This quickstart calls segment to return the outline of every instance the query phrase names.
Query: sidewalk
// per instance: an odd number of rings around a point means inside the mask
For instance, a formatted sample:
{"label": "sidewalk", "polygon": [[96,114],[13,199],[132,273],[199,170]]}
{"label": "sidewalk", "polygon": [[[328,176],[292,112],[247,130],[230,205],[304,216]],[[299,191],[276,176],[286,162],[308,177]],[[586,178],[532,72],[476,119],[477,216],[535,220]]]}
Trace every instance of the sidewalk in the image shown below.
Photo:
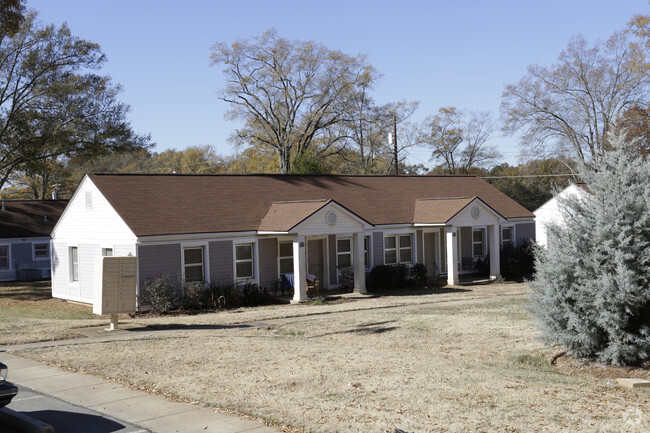
{"label": "sidewalk", "polygon": [[25,386],[39,392],[101,413],[139,426],[145,429],[161,433],[181,432],[186,433],[204,432],[222,433],[277,433],[277,430],[257,422],[218,412],[212,409],[188,403],[172,402],[161,396],[154,395],[141,391],[137,391],[116,383],[105,381],[89,375],[69,372],[18,357],[6,352],[0,352],[0,358],[9,368],[9,380],[16,384]]}

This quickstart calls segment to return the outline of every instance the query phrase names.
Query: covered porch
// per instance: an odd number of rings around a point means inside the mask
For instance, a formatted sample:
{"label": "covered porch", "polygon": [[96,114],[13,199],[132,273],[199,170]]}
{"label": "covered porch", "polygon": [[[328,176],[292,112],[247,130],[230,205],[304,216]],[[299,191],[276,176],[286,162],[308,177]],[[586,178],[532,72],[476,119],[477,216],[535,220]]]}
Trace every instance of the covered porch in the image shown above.
{"label": "covered porch", "polygon": [[462,197],[449,199],[417,200],[415,211],[416,221],[415,225],[418,229],[418,240],[421,244],[422,261],[426,266],[430,277],[446,275],[447,285],[460,285],[460,275],[474,273],[489,262],[489,276],[495,279],[500,273],[500,263],[501,223],[505,221],[500,215],[476,197]]}
{"label": "covered porch", "polygon": [[292,304],[308,300],[308,286],[316,281],[320,288],[334,288],[341,284],[344,269],[351,269],[353,274],[352,281],[353,293],[366,294],[364,251],[364,232],[371,227],[369,223],[332,200],[277,202],[272,204],[261,224],[258,233],[264,235],[278,235],[282,240],[279,247],[280,274],[285,270],[290,270],[293,289]]}

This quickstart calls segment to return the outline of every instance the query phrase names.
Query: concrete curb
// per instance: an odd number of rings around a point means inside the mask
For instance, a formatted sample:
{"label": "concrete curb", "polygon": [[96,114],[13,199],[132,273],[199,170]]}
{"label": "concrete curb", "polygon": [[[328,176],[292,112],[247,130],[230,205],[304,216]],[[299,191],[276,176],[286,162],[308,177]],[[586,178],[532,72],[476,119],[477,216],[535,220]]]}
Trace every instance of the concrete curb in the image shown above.
{"label": "concrete curb", "polygon": [[5,407],[5,408],[0,409],[0,424],[5,425],[24,433],[56,433],[52,426],[41,421],[28,416]]}

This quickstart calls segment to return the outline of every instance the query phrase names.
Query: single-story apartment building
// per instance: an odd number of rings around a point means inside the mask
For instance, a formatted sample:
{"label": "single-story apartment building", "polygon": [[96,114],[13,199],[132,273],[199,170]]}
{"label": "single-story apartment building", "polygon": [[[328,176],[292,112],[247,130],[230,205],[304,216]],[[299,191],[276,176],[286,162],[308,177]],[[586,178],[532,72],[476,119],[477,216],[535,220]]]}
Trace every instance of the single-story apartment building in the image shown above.
{"label": "single-story apartment building", "polygon": [[114,255],[137,257],[138,289],[154,274],[167,274],[172,281],[248,282],[271,288],[282,275],[290,274],[294,283],[294,302],[305,300],[307,276],[318,278],[320,289],[335,289],[343,283],[342,270],[353,271],[355,292],[365,293],[365,274],[376,265],[424,263],[430,276],[446,275],[449,284],[458,284],[460,273],[474,271],[477,262],[490,256],[490,275],[499,275],[499,251],[501,246],[535,239],[535,223],[533,214],[477,176],[371,176],[349,175],[194,175],[172,174],[107,174],[95,173],[83,178],[52,234],[53,256],[52,290],[54,297],[92,303],[96,257]]}
{"label": "single-story apartment building", "polygon": [[541,206],[534,211],[535,219],[536,223],[535,228],[536,232],[535,237],[537,244],[545,247],[548,243],[547,229],[547,225],[551,223],[564,224],[564,219],[560,211],[558,200],[561,198],[569,198],[575,201],[589,192],[586,183],[571,184],[561,191],[556,194]]}
{"label": "single-story apartment building", "polygon": [[50,244],[50,234],[67,204],[69,200],[10,200],[2,199],[0,210],[0,281],[37,280],[50,278],[51,255]]}

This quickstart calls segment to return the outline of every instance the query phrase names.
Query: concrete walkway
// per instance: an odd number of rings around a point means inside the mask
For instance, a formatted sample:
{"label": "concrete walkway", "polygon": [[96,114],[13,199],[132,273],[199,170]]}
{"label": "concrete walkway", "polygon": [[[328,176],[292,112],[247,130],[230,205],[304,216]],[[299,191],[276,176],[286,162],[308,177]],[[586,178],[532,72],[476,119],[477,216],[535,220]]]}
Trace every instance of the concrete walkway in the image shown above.
{"label": "concrete walkway", "polygon": [[14,383],[77,405],[85,407],[114,418],[128,422],[154,432],[165,433],[177,432],[188,433],[277,433],[277,430],[257,422],[218,412],[212,409],[188,403],[174,402],[160,396],[134,390],[119,384],[102,380],[93,376],[69,372],[18,357],[6,352],[0,352],[0,358],[9,368],[9,380]]}

